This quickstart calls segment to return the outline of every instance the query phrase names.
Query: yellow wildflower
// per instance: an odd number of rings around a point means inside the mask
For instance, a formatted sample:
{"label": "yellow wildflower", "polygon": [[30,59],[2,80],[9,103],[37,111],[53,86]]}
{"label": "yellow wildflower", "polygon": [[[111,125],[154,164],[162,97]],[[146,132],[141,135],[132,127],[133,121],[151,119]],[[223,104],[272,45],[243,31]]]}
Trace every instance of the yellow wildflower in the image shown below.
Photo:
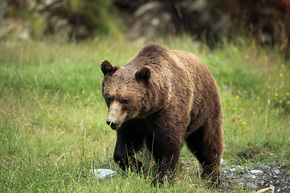
{"label": "yellow wildflower", "polygon": [[289,105],[290,103],[290,101],[287,101],[287,105]]}
{"label": "yellow wildflower", "polygon": [[217,56],[215,56],[215,59],[218,60],[220,58]]}
{"label": "yellow wildflower", "polygon": [[289,92],[286,92],[286,95],[289,96],[290,94]]}
{"label": "yellow wildflower", "polygon": [[236,99],[239,99],[239,96],[236,96]]}
{"label": "yellow wildflower", "polygon": [[283,77],[283,73],[280,73],[280,77],[282,78]]}
{"label": "yellow wildflower", "polygon": [[234,107],[233,110],[234,111],[237,109]]}
{"label": "yellow wildflower", "polygon": [[280,105],[282,102],[282,100],[279,100]]}
{"label": "yellow wildflower", "polygon": [[276,98],[278,95],[278,93],[275,93]]}
{"label": "yellow wildflower", "polygon": [[244,122],[242,122],[243,125],[247,125],[246,124],[245,120]]}
{"label": "yellow wildflower", "polygon": [[273,109],[273,113],[274,112],[277,110]]}
{"label": "yellow wildflower", "polygon": [[67,64],[69,61],[69,59],[66,58],[65,61]]}

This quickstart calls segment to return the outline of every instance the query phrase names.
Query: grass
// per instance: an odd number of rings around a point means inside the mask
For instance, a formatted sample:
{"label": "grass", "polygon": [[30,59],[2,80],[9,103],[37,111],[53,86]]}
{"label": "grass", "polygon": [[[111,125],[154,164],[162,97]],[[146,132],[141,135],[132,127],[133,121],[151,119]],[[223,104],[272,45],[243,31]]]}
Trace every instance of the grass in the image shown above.
{"label": "grass", "polygon": [[[172,185],[167,183],[162,187],[152,187],[150,183],[153,173],[138,175],[133,172],[122,172],[113,161],[113,153],[116,137],[115,133],[105,124],[106,114],[106,107],[101,95],[102,74],[99,67],[100,60],[107,59],[114,65],[122,65],[134,56],[145,44],[138,42],[129,42],[122,38],[114,39],[103,37],[89,42],[75,43],[69,43],[58,40],[49,41],[5,42],[0,42],[0,183],[0,192],[165,192],[216,192],[205,188],[204,181],[198,178],[199,169],[197,161],[185,146],[182,150],[179,169]],[[209,68],[219,85],[224,115],[224,132],[225,150],[223,158],[227,166],[234,164],[249,166],[256,164],[279,164],[290,169],[290,132],[289,128],[290,106],[290,69],[289,62],[277,48],[270,49],[262,48],[249,40],[239,39],[234,43],[224,43],[213,50],[209,50],[206,46],[198,44],[188,37],[174,37],[155,40],[171,49],[186,50],[199,56]],[[117,176],[110,179],[100,180],[96,179],[89,170],[95,168],[108,168],[119,172]],[[234,183],[227,191],[232,192],[246,192],[251,190]],[[141,153],[138,157],[144,161],[149,167],[150,163]],[[273,152],[277,157],[268,155]]]}

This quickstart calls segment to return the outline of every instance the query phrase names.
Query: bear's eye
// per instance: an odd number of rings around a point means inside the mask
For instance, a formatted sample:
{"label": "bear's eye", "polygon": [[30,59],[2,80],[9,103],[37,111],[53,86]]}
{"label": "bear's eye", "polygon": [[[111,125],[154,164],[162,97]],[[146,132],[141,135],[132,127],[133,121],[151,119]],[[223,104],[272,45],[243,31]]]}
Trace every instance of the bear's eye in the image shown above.
{"label": "bear's eye", "polygon": [[120,104],[121,103],[122,104],[128,104],[128,100],[127,99],[121,100]]}
{"label": "bear's eye", "polygon": [[114,98],[109,96],[107,98],[106,96],[106,100],[109,102],[111,102],[115,99]]}

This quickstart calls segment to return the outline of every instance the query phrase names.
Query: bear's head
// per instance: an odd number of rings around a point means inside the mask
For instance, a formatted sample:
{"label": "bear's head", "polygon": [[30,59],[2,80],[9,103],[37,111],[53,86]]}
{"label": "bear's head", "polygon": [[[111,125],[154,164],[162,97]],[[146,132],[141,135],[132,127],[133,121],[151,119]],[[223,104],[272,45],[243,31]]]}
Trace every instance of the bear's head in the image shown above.
{"label": "bear's head", "polygon": [[111,128],[115,130],[121,127],[123,123],[131,119],[138,118],[146,108],[147,93],[147,89],[148,85],[151,75],[151,71],[149,67],[145,66],[139,69],[135,69],[129,66],[124,66],[120,68],[116,66],[111,65],[107,60],[101,61],[101,69],[104,75],[104,78],[102,84],[102,93],[108,107],[107,123]]}

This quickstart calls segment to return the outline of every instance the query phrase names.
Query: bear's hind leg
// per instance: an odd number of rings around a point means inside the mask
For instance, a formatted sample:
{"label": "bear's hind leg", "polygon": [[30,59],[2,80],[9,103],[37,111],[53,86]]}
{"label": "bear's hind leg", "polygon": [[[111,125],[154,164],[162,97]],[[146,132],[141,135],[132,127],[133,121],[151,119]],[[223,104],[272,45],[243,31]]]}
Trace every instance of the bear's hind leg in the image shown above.
{"label": "bear's hind leg", "polygon": [[207,123],[189,136],[186,140],[188,146],[191,151],[196,157],[199,161],[203,169],[202,178],[211,177],[214,185],[219,185],[219,174],[220,176],[219,170],[221,158],[223,151],[223,135],[219,124],[214,128],[211,123],[207,122]]}

